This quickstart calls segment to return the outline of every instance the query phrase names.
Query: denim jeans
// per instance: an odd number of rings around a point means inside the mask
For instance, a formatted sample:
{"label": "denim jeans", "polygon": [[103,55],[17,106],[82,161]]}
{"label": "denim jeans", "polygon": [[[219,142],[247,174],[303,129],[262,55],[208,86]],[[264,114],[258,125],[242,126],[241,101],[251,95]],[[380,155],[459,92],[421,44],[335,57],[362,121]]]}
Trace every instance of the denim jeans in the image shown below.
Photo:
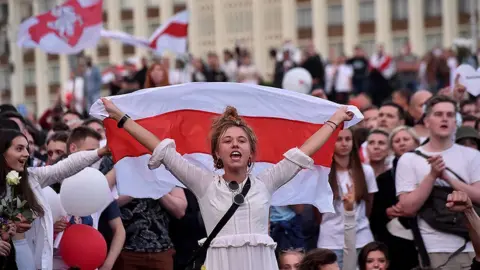
{"label": "denim jeans", "polygon": [[270,235],[277,244],[277,252],[284,250],[301,248],[304,249],[305,247],[305,238],[303,234],[302,218],[301,215],[296,215],[295,217],[287,221],[271,222],[270,227]]}

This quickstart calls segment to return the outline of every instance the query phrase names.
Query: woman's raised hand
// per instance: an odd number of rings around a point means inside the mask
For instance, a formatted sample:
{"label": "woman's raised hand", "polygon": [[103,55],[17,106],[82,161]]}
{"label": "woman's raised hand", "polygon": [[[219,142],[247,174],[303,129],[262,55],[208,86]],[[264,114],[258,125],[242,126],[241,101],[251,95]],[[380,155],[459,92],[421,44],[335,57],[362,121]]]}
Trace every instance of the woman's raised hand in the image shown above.
{"label": "woman's raised hand", "polygon": [[334,122],[337,126],[343,122],[352,120],[352,119],[354,115],[352,112],[348,111],[348,107],[347,106],[343,106],[339,108],[330,119],[330,121]]}
{"label": "woman's raised hand", "polygon": [[110,118],[112,118],[118,122],[123,116],[124,114],[112,101],[105,98],[101,98],[102,102],[103,103],[106,110],[109,115]]}

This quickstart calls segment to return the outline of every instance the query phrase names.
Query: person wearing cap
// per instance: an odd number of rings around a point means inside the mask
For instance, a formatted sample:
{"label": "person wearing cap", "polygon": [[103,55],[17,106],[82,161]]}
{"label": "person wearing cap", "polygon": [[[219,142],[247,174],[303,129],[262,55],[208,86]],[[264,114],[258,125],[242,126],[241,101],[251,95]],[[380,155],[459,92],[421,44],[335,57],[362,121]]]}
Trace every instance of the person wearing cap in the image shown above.
{"label": "person wearing cap", "polygon": [[455,142],[458,144],[478,150],[480,150],[480,136],[477,131],[473,128],[468,126],[462,126],[457,129],[456,133]]}

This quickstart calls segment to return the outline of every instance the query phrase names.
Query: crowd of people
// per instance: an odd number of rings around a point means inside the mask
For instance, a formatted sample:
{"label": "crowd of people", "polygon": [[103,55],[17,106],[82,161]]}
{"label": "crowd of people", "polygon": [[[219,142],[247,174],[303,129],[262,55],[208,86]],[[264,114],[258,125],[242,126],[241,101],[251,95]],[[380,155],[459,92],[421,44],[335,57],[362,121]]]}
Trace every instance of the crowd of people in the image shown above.
{"label": "crowd of people", "polygon": [[[311,45],[299,55],[289,46],[270,55],[276,62],[272,85],[281,88],[284,74],[290,69],[299,66],[309,71],[313,79],[311,95],[359,107],[365,119],[354,127],[341,130],[337,137],[328,181],[333,193],[335,213],[321,213],[309,205],[269,206],[271,194],[312,162],[310,156],[318,150],[338,126],[352,117],[345,107],[341,108],[305,143],[285,153],[285,159],[261,175],[248,175],[249,168],[254,165],[257,140],[254,131],[231,107],[212,124],[212,153],[216,168],[225,170],[225,175],[219,176],[191,165],[177,154],[174,141],[156,137],[131,120],[108,100],[102,100],[111,118],[153,153],[149,166],[153,168],[165,165],[187,188],[176,188],[160,199],[139,199],[117,194],[114,164],[106,144],[106,135],[103,122],[88,117],[88,107],[100,97],[99,69],[89,60],[79,61],[85,100],[59,98],[53,106],[38,118],[31,114],[23,114],[10,104],[0,105],[0,150],[4,156],[0,163],[0,195],[8,197],[7,173],[18,171],[21,177],[18,190],[37,217],[31,222],[22,218],[14,223],[8,223],[0,241],[0,263],[13,269],[68,269],[54,243],[55,238],[73,224],[88,224],[103,234],[108,246],[107,258],[99,269],[184,269],[202,239],[206,238],[229,208],[232,192],[247,189],[245,198],[233,216],[234,223],[227,223],[208,250],[205,261],[206,269],[356,270],[390,269],[395,270],[424,269],[480,269],[480,219],[475,205],[480,203],[480,99],[471,96],[452,76],[454,68],[460,63],[477,64],[474,56],[448,50],[435,49],[422,59],[414,56],[407,44],[400,56],[393,58],[384,52],[381,45],[369,59],[358,46],[350,59],[332,54],[325,62]],[[223,66],[215,53],[209,53],[206,64],[201,59],[177,60],[173,69],[166,58],[150,63],[144,59],[139,70],[131,62],[108,83],[111,95],[127,94],[140,89],[197,81],[213,82],[266,83],[247,52],[238,48],[232,51],[225,50]],[[90,216],[53,220],[42,190],[48,186],[59,192],[63,180],[89,166],[98,169],[105,175],[112,192],[113,201],[106,209]],[[438,205],[432,196],[445,190]],[[444,209],[433,214],[431,209]],[[436,226],[445,223],[448,228]],[[442,221],[453,216],[454,220]]]}

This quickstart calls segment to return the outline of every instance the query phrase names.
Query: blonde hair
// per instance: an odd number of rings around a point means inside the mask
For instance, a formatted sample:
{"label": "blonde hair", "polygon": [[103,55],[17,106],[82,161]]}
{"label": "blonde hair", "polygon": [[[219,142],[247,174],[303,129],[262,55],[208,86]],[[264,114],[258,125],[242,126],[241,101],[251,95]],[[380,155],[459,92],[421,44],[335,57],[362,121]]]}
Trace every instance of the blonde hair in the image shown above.
{"label": "blonde hair", "polygon": [[397,127],[391,131],[389,138],[389,145],[392,150],[393,148],[393,139],[399,132],[404,131],[405,131],[410,134],[415,142],[419,145],[420,145],[420,140],[418,136],[414,130],[412,128],[404,125],[402,126]]}
{"label": "blonde hair", "polygon": [[237,127],[242,128],[245,132],[250,143],[250,150],[253,156],[256,152],[257,143],[257,139],[255,134],[253,130],[238,114],[237,109],[231,106],[227,106],[223,114],[215,119],[212,125],[211,130],[210,136],[211,140],[211,152],[213,159],[215,168],[220,169],[224,166],[219,164],[219,159],[216,154],[219,143],[220,137],[231,127]]}

